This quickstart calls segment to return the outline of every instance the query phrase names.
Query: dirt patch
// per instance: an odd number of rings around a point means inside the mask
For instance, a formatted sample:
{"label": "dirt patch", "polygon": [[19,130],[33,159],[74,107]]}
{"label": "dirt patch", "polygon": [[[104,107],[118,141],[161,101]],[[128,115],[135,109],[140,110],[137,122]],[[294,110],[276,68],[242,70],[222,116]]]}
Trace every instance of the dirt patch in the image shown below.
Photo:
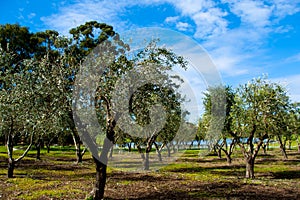
{"label": "dirt patch", "polygon": [[[175,176],[171,176],[167,178],[158,175],[152,176],[140,174],[134,174],[118,173],[118,175],[110,177],[105,195],[108,199],[300,199],[300,191],[296,188],[273,187],[256,184],[246,184],[238,180],[234,181],[210,183],[198,181],[194,181],[180,178],[179,179]],[[122,184],[122,181],[127,181],[129,180],[140,180],[127,184]]]}

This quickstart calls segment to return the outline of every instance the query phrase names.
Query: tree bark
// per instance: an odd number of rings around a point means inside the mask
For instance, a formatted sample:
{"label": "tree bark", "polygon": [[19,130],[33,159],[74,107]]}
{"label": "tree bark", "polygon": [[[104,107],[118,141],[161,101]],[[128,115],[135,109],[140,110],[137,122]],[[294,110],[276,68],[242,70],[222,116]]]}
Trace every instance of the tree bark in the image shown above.
{"label": "tree bark", "polygon": [[104,195],[105,188],[107,175],[107,171],[108,155],[109,151],[113,145],[113,143],[107,138],[105,138],[102,151],[101,150],[100,158],[98,159],[94,157],[94,160],[96,164],[96,180],[94,189],[93,193],[93,198],[98,200],[103,199]]}
{"label": "tree bark", "polygon": [[161,153],[163,146],[163,144],[160,148],[156,142],[154,142],[154,143],[156,150],[159,162],[162,162],[162,158]]}
{"label": "tree bark", "polygon": [[228,165],[231,165],[232,163],[232,159],[230,155],[225,154],[226,156],[227,161]]}
{"label": "tree bark", "polygon": [[81,153],[81,150],[80,143],[77,143],[76,146],[76,160],[77,158],[76,163],[82,163],[82,157],[83,157]]}
{"label": "tree bark", "polygon": [[145,160],[145,156],[142,149],[140,145],[138,143],[137,147],[138,151],[139,152],[141,157],[143,161]]}
{"label": "tree bark", "polygon": [[150,169],[149,164],[149,152],[146,152],[145,154],[145,158],[143,162],[144,170],[149,170]]}
{"label": "tree bark", "polygon": [[246,158],[246,176],[244,177],[253,179],[255,178],[254,173],[254,160],[251,156],[250,158]]}
{"label": "tree bark", "polygon": [[8,164],[8,178],[13,178],[14,173],[15,163],[14,159],[9,159]]}
{"label": "tree bark", "polygon": [[230,148],[229,152],[225,149],[222,148],[222,149],[225,154],[228,165],[231,165],[232,164],[232,160],[231,156],[232,152]]}
{"label": "tree bark", "polygon": [[96,159],[95,158],[96,168],[96,179],[95,186],[93,192],[94,193],[93,196],[94,199],[97,200],[103,199],[104,195],[105,188],[107,175],[107,165],[103,164],[103,163]]}
{"label": "tree bark", "polygon": [[47,143],[46,145],[47,149],[47,153],[50,153],[50,149],[51,145]]}
{"label": "tree bark", "polygon": [[12,137],[13,130],[13,126],[14,124],[12,118],[11,121],[10,130],[7,136],[7,145],[8,161],[8,174],[7,172],[8,178],[13,178],[13,177],[15,162],[13,158],[13,144],[14,146],[13,139],[13,135]]}
{"label": "tree bark", "polygon": [[41,156],[40,158],[41,153],[39,152],[41,152],[41,148],[39,144],[35,147],[37,148],[36,151],[37,149],[36,158],[37,160],[41,160]]}
{"label": "tree bark", "polygon": [[286,152],[285,145],[282,140],[280,136],[278,136],[278,139],[280,144],[280,148],[283,155],[284,159],[288,159],[287,153]]}
{"label": "tree bark", "polygon": [[41,152],[41,140],[39,137],[38,140],[36,144],[36,152],[37,150],[36,154],[36,158],[37,160],[41,160],[41,156],[40,158]]}
{"label": "tree bark", "polygon": [[267,153],[267,150],[266,152],[267,148],[267,145],[265,144],[263,144],[262,147],[264,155],[268,154]]}
{"label": "tree bark", "polygon": [[131,143],[127,143],[128,148],[128,152],[131,152]]}
{"label": "tree bark", "polygon": [[288,158],[285,147],[284,146],[280,146],[284,159],[288,159]]}
{"label": "tree bark", "polygon": [[16,162],[17,163],[25,157],[31,148],[32,147],[34,134],[32,133],[29,146],[27,148],[24,152],[19,158],[15,159],[13,157],[13,143],[14,145],[12,133],[12,129],[11,127],[11,131],[8,135],[7,142],[8,162],[8,174],[7,172],[8,178],[13,178],[14,171],[15,167]]}
{"label": "tree bark", "polygon": [[221,149],[221,147],[219,147],[218,151],[217,149],[217,154],[220,160],[222,158]]}
{"label": "tree bark", "polygon": [[74,130],[72,130],[72,138],[74,143],[76,154],[76,163],[79,164],[77,163],[82,163],[84,152],[85,154],[86,148],[81,152],[81,143],[75,134],[77,134],[77,132],[74,128]]}
{"label": "tree bark", "polygon": [[86,127],[87,127],[80,119],[77,114],[74,115],[74,119],[77,123],[77,127],[82,132],[81,137],[88,147],[93,157],[96,167],[96,180],[93,191],[91,193],[91,197],[92,195],[93,199],[98,200],[103,199],[106,182],[107,175],[107,171],[108,155],[109,151],[113,145],[114,137],[114,133],[115,135],[114,129],[116,125],[116,121],[112,119],[111,115],[108,114],[111,112],[108,112],[107,120],[107,124],[106,137],[104,140],[103,147],[100,155],[99,157],[98,150],[98,149],[96,144],[92,137],[91,137],[87,131]]}
{"label": "tree bark", "polygon": [[171,156],[171,150],[169,145],[167,144],[166,144],[168,155],[169,159]]}
{"label": "tree bark", "polygon": [[109,158],[112,159],[113,157],[113,155],[114,147],[112,146],[109,152]]}

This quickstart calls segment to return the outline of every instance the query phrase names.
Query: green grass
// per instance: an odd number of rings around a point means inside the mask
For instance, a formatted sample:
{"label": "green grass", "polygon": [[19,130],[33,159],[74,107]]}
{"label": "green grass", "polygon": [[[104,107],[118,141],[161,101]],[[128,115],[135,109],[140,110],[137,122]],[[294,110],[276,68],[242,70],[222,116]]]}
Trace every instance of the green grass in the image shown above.
{"label": "green grass", "polygon": [[[124,158],[121,164],[115,169],[112,164],[108,168],[108,183],[106,196],[113,199],[125,195],[129,198],[135,195],[141,197],[150,191],[154,192],[164,190],[160,194],[166,194],[171,193],[188,195],[190,199],[197,198],[222,198],[231,193],[249,187],[268,187],[277,191],[280,188],[285,188],[289,191],[296,190],[300,191],[300,174],[299,170],[300,164],[299,160],[300,156],[295,150],[289,151],[289,160],[283,160],[282,156],[279,150],[275,148],[269,151],[267,155],[260,154],[256,159],[255,170],[256,180],[244,179],[245,167],[242,155],[239,150],[234,152],[232,165],[227,165],[225,157],[221,159],[214,155],[200,156],[207,151],[189,150],[180,153],[178,159],[172,163],[167,165],[162,165],[157,161],[154,152],[152,155],[151,171],[145,172],[133,170],[137,167],[141,167],[141,159],[137,156],[134,160],[130,157]],[[16,167],[15,172],[15,178],[10,179],[6,178],[7,169],[6,168],[7,156],[5,147],[0,146],[0,194],[6,198],[13,199],[84,199],[92,189],[95,178],[95,167],[89,152],[84,156],[84,162],[81,164],[76,164],[75,151],[73,147],[52,147],[49,154],[44,148],[41,152],[41,162],[35,159],[36,150],[32,149],[29,153]],[[129,154],[116,154],[114,156],[116,163],[118,158]],[[15,153],[16,157],[23,152],[18,150]],[[187,189],[190,184],[197,186],[191,189]],[[216,185],[211,188],[210,185]]]}

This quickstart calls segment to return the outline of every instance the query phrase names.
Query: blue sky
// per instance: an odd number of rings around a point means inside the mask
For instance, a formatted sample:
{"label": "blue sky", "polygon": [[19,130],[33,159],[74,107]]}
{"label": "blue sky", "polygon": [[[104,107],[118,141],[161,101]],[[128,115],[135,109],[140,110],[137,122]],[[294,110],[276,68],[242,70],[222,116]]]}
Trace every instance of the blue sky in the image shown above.
{"label": "blue sky", "polygon": [[0,10],[1,14],[0,23],[16,23],[29,27],[32,32],[54,29],[63,34],[67,34],[69,29],[90,20],[95,20],[113,25],[118,32],[144,27],[161,27],[178,31],[196,40],[209,54],[221,75],[224,83],[235,87],[263,74],[268,74],[269,79],[280,82],[287,87],[291,96],[294,101],[300,101],[300,11],[300,0],[170,0],[146,0],[142,1],[132,0],[73,0],[69,1],[49,0],[13,0],[1,2]]}

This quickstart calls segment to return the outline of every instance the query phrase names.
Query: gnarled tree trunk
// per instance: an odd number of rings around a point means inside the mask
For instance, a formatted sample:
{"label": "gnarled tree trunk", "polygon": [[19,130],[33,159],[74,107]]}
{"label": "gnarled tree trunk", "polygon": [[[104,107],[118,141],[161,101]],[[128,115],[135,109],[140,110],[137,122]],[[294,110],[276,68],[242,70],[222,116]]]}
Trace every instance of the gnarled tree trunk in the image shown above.
{"label": "gnarled tree trunk", "polygon": [[278,139],[280,144],[280,148],[283,155],[284,159],[288,159],[288,156],[287,156],[285,144],[283,142],[280,136],[278,136]]}
{"label": "gnarled tree trunk", "polygon": [[251,178],[251,179],[255,178],[254,173],[254,163],[255,159],[251,157],[247,158],[246,159],[246,173],[245,177],[247,178]]}
{"label": "gnarled tree trunk", "polygon": [[41,156],[40,158],[41,152],[42,141],[40,137],[40,135],[37,141],[35,147],[36,145],[36,158],[37,160],[41,160]]}
{"label": "gnarled tree trunk", "polygon": [[15,163],[14,159],[9,159],[8,162],[8,170],[7,177],[9,178],[13,178],[14,174]]}
{"label": "gnarled tree trunk", "polygon": [[103,199],[104,195],[105,188],[107,176],[107,170],[108,154],[113,145],[113,144],[109,139],[105,138],[102,151],[101,152],[100,158],[95,158],[94,156],[94,160],[96,165],[96,180],[94,189],[93,194],[94,192],[93,197],[95,200],[98,199]]}
{"label": "gnarled tree trunk", "polygon": [[143,164],[144,170],[149,170],[150,169],[149,160],[149,152],[146,151],[145,154],[145,159],[143,160]]}
{"label": "gnarled tree trunk", "polygon": [[154,143],[156,150],[159,162],[162,162],[162,157],[161,152],[164,146],[164,144],[160,145],[162,146],[160,148],[156,142],[154,142]]}

